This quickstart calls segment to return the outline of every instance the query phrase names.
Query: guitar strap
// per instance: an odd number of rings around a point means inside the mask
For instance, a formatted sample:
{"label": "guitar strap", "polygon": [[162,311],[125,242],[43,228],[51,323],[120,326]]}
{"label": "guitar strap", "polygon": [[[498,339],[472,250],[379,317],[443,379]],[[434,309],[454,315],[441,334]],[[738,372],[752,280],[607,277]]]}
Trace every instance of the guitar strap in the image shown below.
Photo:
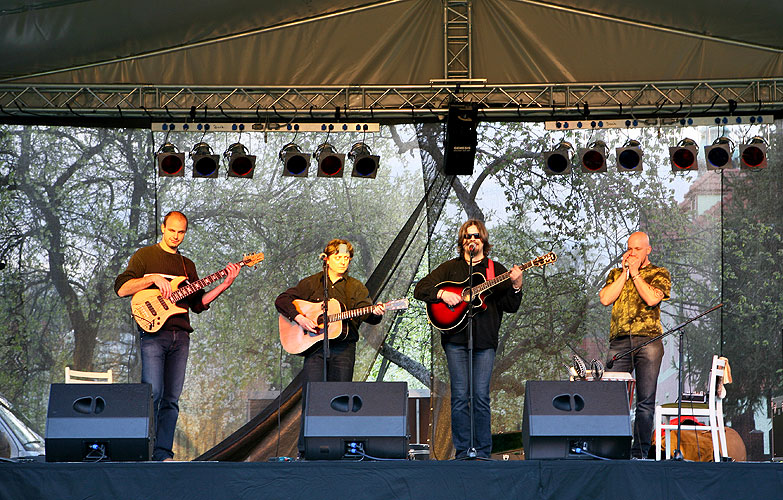
{"label": "guitar strap", "polygon": [[486,275],[488,281],[495,278],[494,264],[493,260],[488,258],[487,275],[487,277]]}

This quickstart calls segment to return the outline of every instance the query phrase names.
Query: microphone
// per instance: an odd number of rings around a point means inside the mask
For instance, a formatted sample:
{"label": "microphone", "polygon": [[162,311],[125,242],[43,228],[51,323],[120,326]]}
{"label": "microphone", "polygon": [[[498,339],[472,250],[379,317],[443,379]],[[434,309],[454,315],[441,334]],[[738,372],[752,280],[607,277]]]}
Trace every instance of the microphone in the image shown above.
{"label": "microphone", "polygon": [[320,261],[326,261],[327,259],[327,255],[325,253],[321,253],[318,257]]}
{"label": "microphone", "polygon": [[607,362],[606,367],[607,369],[611,369],[613,366],[615,359],[614,357]]}
{"label": "microphone", "polygon": [[472,256],[476,253],[476,249],[477,245],[476,244],[471,242],[468,246],[468,249],[471,256]]}

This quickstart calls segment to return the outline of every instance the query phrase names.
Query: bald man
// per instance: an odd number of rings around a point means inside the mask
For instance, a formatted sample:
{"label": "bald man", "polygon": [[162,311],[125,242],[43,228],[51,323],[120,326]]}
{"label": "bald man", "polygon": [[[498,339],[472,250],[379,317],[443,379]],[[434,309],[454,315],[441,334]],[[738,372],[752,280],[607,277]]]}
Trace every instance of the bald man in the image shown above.
{"label": "bald man", "polygon": [[[648,235],[643,232],[633,232],[628,239],[627,250],[622,257],[622,267],[610,270],[605,286],[598,292],[601,303],[605,306],[612,305],[610,332],[609,359],[618,354],[629,350],[662,333],[660,318],[660,303],[670,297],[671,281],[669,271],[662,267],[653,265],[649,259],[651,248]],[[636,416],[634,426],[634,437],[631,452],[632,458],[646,458],[650,449],[654,423],[654,411],[658,377],[663,354],[663,342],[659,339],[616,361],[611,371],[635,372],[637,395]]]}

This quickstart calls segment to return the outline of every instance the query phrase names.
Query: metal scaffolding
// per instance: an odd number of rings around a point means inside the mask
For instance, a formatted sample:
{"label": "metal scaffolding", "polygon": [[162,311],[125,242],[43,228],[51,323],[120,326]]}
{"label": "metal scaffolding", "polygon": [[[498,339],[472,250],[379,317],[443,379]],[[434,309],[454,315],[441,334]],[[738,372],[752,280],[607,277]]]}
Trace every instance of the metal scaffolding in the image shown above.
{"label": "metal scaffolding", "polygon": [[128,85],[46,85],[0,84],[0,122],[9,123],[63,122],[96,123],[127,120],[156,122],[175,121],[251,122],[322,121],[370,121],[384,123],[443,119],[451,100],[479,103],[479,119],[487,121],[541,121],[575,119],[614,119],[638,117],[776,114],[783,110],[783,78],[726,80],[617,83],[532,84],[496,85],[456,80],[434,82],[428,85],[382,86],[244,87]]}

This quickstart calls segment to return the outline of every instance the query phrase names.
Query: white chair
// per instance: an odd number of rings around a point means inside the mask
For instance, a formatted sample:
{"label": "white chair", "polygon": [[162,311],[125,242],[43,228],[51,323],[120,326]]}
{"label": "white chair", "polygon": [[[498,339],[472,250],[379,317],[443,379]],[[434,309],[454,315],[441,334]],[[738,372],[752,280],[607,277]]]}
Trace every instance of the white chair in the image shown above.
{"label": "white chair", "polygon": [[79,371],[70,369],[67,365],[65,368],[65,383],[104,383],[109,384],[113,383],[112,369],[105,372],[101,372]]}
{"label": "white chair", "polygon": [[[708,421],[707,425],[681,425],[681,430],[711,431],[713,454],[713,458],[715,462],[721,461],[721,457],[728,457],[723,412],[723,401],[725,397],[724,378],[726,371],[726,359],[713,355],[707,403],[700,403],[682,402],[681,414],[684,417],[707,417]],[[666,456],[671,457],[671,449],[670,430],[677,430],[677,424],[669,423],[671,417],[677,417],[678,413],[677,403],[668,403],[670,404],[656,405],[655,412],[656,460],[661,460],[661,451],[660,440],[662,436],[661,431],[665,432],[664,441],[665,439]]]}

